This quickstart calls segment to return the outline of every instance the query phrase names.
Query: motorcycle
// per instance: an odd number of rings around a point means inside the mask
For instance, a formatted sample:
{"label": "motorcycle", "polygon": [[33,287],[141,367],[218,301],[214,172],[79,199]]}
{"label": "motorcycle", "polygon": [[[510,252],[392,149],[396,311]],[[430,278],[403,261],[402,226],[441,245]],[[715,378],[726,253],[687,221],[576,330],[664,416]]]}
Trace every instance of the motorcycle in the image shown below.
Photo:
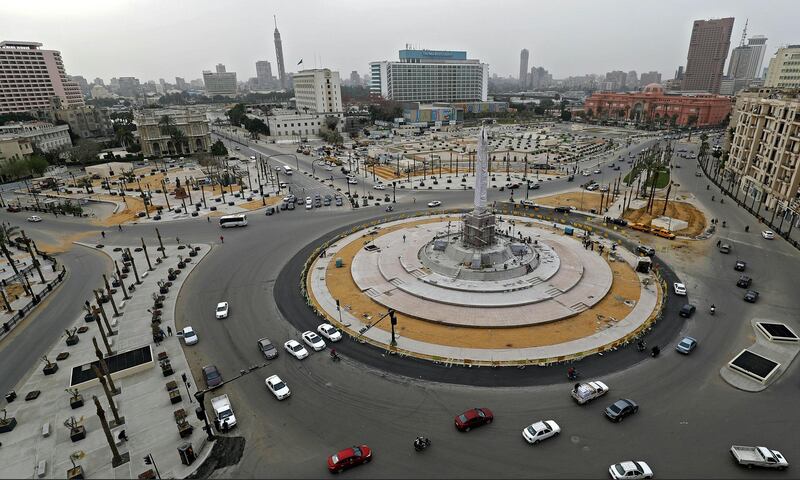
{"label": "motorcycle", "polygon": [[578,377],[578,373],[576,369],[569,369],[568,372],[568,379],[572,381],[576,380]]}
{"label": "motorcycle", "polygon": [[749,232],[749,226],[745,226],[745,229],[744,229],[746,233]]}
{"label": "motorcycle", "polygon": [[651,350],[651,356],[654,358],[658,356],[660,352],[660,348],[658,346],[654,346]]}
{"label": "motorcycle", "polygon": [[330,356],[333,362],[342,360],[341,359],[339,355],[334,351],[331,351]]}
{"label": "motorcycle", "polygon": [[385,211],[387,212],[391,212],[393,211],[393,207],[392,206],[388,206]]}
{"label": "motorcycle", "polygon": [[643,341],[639,341],[637,344],[637,351],[642,352],[646,349],[646,342]]}
{"label": "motorcycle", "polygon": [[414,442],[414,447],[417,452],[420,452],[426,449],[431,446],[431,440],[427,438],[423,437],[418,437]]}

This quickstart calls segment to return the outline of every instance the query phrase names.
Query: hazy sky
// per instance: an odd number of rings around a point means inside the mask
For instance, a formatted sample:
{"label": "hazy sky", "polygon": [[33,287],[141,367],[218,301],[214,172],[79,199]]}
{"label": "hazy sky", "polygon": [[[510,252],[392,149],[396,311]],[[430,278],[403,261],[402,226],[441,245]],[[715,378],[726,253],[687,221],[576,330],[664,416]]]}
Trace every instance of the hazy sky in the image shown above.
{"label": "hazy sky", "polygon": [[[223,63],[242,80],[255,76],[255,61],[267,59],[276,73],[272,15],[277,15],[287,71],[324,66],[340,71],[344,79],[354,70],[367,74],[369,61],[397,59],[397,51],[409,43],[428,49],[467,50],[468,56],[490,64],[490,74],[518,76],[520,50],[527,47],[531,52],[530,66],[545,66],[555,78],[614,70],[659,71],[671,79],[677,66],[685,64],[692,20],[732,16],[736,18],[731,44],[738,44],[746,17],[749,35],[763,34],[768,37],[764,66],[780,44],[800,43],[800,31],[796,23],[800,9],[799,0],[719,0],[620,1],[456,0],[10,0],[0,0],[0,40],[37,41],[62,52],[68,74],[85,76],[90,83],[95,77],[136,76],[143,80],[163,78],[172,83],[175,77],[200,78],[203,69],[213,70],[216,63]],[[302,57],[303,67],[295,66]]]}

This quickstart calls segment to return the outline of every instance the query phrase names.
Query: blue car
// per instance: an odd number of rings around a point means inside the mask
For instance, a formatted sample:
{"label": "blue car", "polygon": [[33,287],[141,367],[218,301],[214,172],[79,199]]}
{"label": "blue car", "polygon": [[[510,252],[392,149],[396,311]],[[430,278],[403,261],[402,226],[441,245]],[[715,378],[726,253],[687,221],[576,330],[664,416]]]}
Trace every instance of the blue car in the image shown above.
{"label": "blue car", "polygon": [[680,353],[686,354],[687,355],[691,353],[695,349],[697,345],[697,340],[692,337],[684,337],[678,344],[675,349]]}

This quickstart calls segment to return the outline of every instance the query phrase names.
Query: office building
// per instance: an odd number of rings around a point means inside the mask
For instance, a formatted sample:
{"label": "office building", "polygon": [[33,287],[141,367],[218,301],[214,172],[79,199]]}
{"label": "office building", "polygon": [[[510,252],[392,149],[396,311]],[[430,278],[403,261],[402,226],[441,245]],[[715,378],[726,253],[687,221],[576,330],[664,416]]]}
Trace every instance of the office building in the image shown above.
{"label": "office building", "polygon": [[232,97],[237,95],[237,78],[235,72],[217,72],[203,71],[203,81],[207,96],[211,97],[218,96],[227,96]]}
{"label": "office building", "polygon": [[680,126],[690,125],[695,126],[712,126],[721,124],[731,112],[731,100],[727,97],[710,94],[683,95],[666,93],[664,87],[658,84],[651,84],[644,87],[641,92],[629,93],[596,92],[584,102],[584,111],[592,117],[613,119],[623,121],[664,123]]}
{"label": "office building", "polygon": [[529,87],[528,74],[529,50],[528,49],[522,49],[520,55],[519,85],[521,90],[525,90]]}
{"label": "office building", "polygon": [[89,85],[87,80],[82,76],[68,76],[68,80],[75,82],[79,87],[81,91],[82,95],[86,96],[89,95],[91,88]]}
{"label": "office building", "polygon": [[176,88],[182,92],[187,90],[188,86],[184,78],[180,77],[175,77],[176,84]]}
{"label": "office building", "polygon": [[353,86],[360,86],[361,84],[361,78],[357,71],[351,71],[350,78],[350,85]]}
{"label": "office building", "polygon": [[613,71],[606,73],[605,81],[612,85],[606,85],[605,90],[624,90],[626,85],[627,75],[624,71]]}
{"label": "office building", "polygon": [[[630,90],[638,88],[639,84],[639,78],[637,72],[632,70],[627,73],[626,78],[626,88]],[[648,83],[653,83],[652,81]],[[642,83],[645,85],[647,83]]]}
{"label": "office building", "polygon": [[293,76],[293,83],[297,110],[306,113],[339,113],[343,112],[341,97],[341,86],[339,73],[328,69],[311,69],[300,71]]}
{"label": "office building", "polygon": [[777,208],[779,212],[790,208],[795,211],[799,209],[798,192],[800,185],[800,97],[797,93],[777,89],[764,88],[741,92],[737,95],[736,110],[730,126],[734,131],[723,173],[723,182],[728,182],[737,197],[744,193],[744,203],[757,211],[763,206],[770,209]]}
{"label": "office building", "polygon": [[531,89],[536,90],[546,88],[553,84],[553,80],[552,75],[547,70],[542,67],[533,67],[530,72],[529,81],[529,85]]}
{"label": "office building", "polygon": [[[275,112],[277,113],[266,118],[270,132],[270,136],[278,138],[290,138],[301,139],[310,136],[319,136],[321,128],[326,127],[326,118],[333,115],[329,114],[318,114],[294,112]],[[342,133],[344,125],[344,121],[340,118],[337,124],[336,130]]]}
{"label": "office building", "polygon": [[113,98],[116,94],[112,94],[105,86],[98,85],[94,85],[91,90],[90,94],[92,99]]}
{"label": "office building", "polygon": [[[144,109],[137,113],[134,118],[139,136],[142,152],[146,156],[178,155],[208,152],[212,144],[209,127],[209,123],[205,113],[191,110],[160,110]],[[173,120],[175,125],[184,135],[183,145],[176,145],[171,136],[163,132],[159,124],[163,115],[167,115]]]}
{"label": "office building", "polygon": [[276,60],[278,71],[278,77],[280,84],[281,88],[286,89],[288,84],[285,70],[283,53],[281,36],[279,31],[277,25],[276,17],[274,16],[275,27],[274,34],[274,41],[276,53]]}
{"label": "office building", "polygon": [[274,79],[272,73],[272,69],[269,61],[263,60],[256,62],[256,83],[258,88],[262,89],[266,89],[271,87]]}
{"label": "office building", "polygon": [[8,123],[0,127],[0,135],[16,135],[28,139],[34,145],[44,152],[68,148],[72,146],[68,125],[53,125],[52,123],[39,121],[26,122]]}
{"label": "office building", "polygon": [[215,69],[216,73],[226,73],[226,67],[224,64],[218,63],[215,67]]}
{"label": "office building", "polygon": [[[118,85],[116,93],[120,96],[130,98],[136,98],[143,95],[143,89],[138,78],[132,77],[119,77],[117,80]],[[112,87],[113,85],[113,78],[112,80]]]}
{"label": "office building", "polygon": [[41,49],[42,43],[5,41],[0,43],[0,113],[25,112],[50,108],[51,97],[58,97],[67,104],[73,106],[84,105],[84,99],[80,88],[76,82],[69,80],[59,51]]}
{"label": "office building", "polygon": [[662,76],[660,72],[654,71],[648,71],[650,72],[645,72],[641,74],[640,79],[640,85],[648,85],[653,83],[660,84]]}
{"label": "office building", "polygon": [[391,100],[402,102],[424,102],[486,101],[488,96],[488,65],[476,59],[467,59],[467,51],[406,50],[399,51],[399,61],[383,61],[370,63],[371,78],[370,93]]}
{"label": "office building", "polygon": [[800,88],[800,44],[780,47],[770,61],[764,85],[766,87],[789,88]]}
{"label": "office building", "polygon": [[93,84],[103,86],[105,86],[103,79],[99,78],[101,77],[96,77],[93,82]]}
{"label": "office building", "polygon": [[720,19],[700,20],[694,21],[687,58],[687,62],[682,86],[683,90],[694,91],[702,91],[712,93],[718,93],[728,52],[730,47],[730,39],[735,18],[729,17]]}

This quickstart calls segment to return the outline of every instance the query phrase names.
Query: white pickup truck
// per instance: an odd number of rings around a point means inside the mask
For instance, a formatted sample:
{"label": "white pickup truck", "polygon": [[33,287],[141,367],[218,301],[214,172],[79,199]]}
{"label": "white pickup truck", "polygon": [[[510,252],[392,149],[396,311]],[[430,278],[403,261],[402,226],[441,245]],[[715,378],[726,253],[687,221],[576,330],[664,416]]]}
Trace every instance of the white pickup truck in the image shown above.
{"label": "white pickup truck", "polygon": [[754,466],[769,468],[776,468],[782,470],[788,468],[788,462],[780,452],[761,446],[739,446],[733,445],[730,450],[731,455],[738,464],[746,466],[751,469]]}
{"label": "white pickup truck", "polygon": [[607,385],[599,381],[593,381],[587,382],[576,383],[571,393],[572,396],[578,404],[582,405],[603,395],[608,392],[609,389]]}
{"label": "white pickup truck", "polygon": [[212,398],[211,401],[212,406],[215,416],[215,423],[218,429],[222,431],[226,431],[235,426],[237,422],[229,399],[227,395],[224,394],[220,396]]}

